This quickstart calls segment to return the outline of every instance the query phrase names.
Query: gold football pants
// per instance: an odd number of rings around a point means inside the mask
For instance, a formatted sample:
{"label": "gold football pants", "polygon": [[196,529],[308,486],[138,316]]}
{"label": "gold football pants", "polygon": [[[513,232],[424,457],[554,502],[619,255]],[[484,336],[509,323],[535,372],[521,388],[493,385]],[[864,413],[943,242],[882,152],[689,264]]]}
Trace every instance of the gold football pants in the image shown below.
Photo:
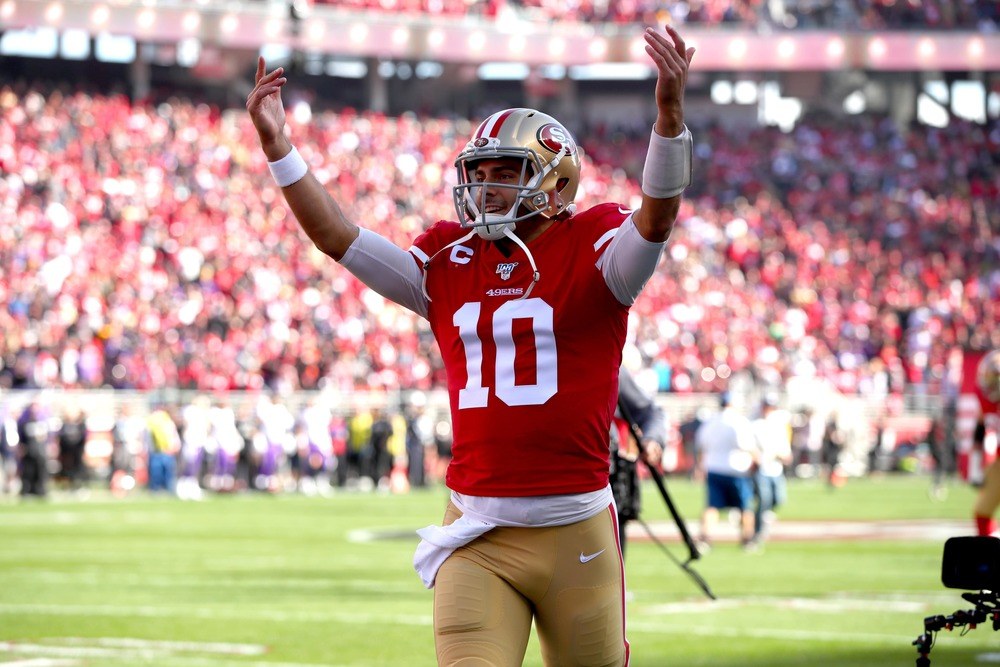
{"label": "gold football pants", "polygon": [[[624,570],[618,542],[617,518],[613,505],[593,518],[567,526],[531,528],[497,527],[452,554],[441,567],[436,578],[434,598],[434,623],[438,665],[454,667],[521,667],[534,618],[545,666],[550,667],[620,667],[628,664],[629,647],[625,637]],[[450,502],[443,522],[448,525],[461,515]]]}

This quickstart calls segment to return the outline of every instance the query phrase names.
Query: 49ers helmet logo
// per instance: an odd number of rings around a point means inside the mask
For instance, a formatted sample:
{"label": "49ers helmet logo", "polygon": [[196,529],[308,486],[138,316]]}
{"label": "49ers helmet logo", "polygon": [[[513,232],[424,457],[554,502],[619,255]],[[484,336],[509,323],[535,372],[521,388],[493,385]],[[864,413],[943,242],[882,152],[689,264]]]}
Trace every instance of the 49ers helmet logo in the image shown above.
{"label": "49ers helmet logo", "polygon": [[554,153],[560,152],[565,145],[568,154],[575,153],[575,148],[572,138],[564,128],[557,124],[552,123],[541,126],[537,132],[537,137],[540,144]]}

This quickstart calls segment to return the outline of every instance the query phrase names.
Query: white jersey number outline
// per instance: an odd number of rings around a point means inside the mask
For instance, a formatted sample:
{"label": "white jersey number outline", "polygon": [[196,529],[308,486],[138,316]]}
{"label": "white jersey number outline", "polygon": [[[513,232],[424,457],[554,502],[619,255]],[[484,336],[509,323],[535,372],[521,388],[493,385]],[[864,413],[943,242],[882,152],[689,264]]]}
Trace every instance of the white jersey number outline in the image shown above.
{"label": "white jersey number outline", "polygon": [[[542,405],[558,390],[557,355],[553,326],[553,308],[540,298],[507,301],[494,312],[492,320],[492,332],[496,350],[494,389],[496,396],[508,406]],[[458,328],[466,357],[467,383],[459,392],[459,409],[486,407],[490,388],[483,385],[482,369],[483,357],[483,346],[476,330],[481,314],[481,303],[467,302],[455,312],[452,323]],[[531,319],[536,355],[535,361],[536,377],[534,384],[516,385],[514,367],[516,350],[513,335],[513,323],[515,319]]]}

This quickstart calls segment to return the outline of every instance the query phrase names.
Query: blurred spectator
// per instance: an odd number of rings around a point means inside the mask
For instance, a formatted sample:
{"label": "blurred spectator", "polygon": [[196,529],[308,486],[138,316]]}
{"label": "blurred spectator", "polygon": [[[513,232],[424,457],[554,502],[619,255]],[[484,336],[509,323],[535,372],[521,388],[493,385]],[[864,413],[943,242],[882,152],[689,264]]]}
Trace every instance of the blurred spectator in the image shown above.
{"label": "blurred spectator", "polygon": [[373,413],[367,409],[362,409],[348,418],[347,481],[356,483],[365,480],[370,480],[368,474],[369,467],[368,462],[369,456],[368,451],[370,446],[372,430],[372,425],[374,421]]}
{"label": "blurred spectator", "polygon": [[239,406],[236,426],[242,441],[241,449],[237,461],[234,486],[237,490],[254,489],[254,482],[259,471],[260,461],[258,442],[263,437],[259,428],[252,404],[246,403]]}
{"label": "blurred spectator", "polygon": [[176,460],[181,451],[182,444],[175,420],[164,406],[157,406],[148,416],[146,422],[146,439],[148,455],[148,487],[151,492],[162,492],[174,493],[176,489]]}
{"label": "blurred spectator", "polygon": [[295,418],[291,411],[277,393],[269,393],[261,396],[256,404],[256,418],[263,436],[259,441],[261,460],[254,486],[259,490],[273,492],[281,491],[291,476],[291,471],[298,463],[298,455],[297,444],[294,436]]}
{"label": "blurred spectator", "polygon": [[422,488],[427,486],[427,452],[433,443],[433,422],[427,413],[426,408],[427,399],[425,394],[421,392],[415,392],[410,397],[404,408],[405,420],[405,447],[408,470],[408,479],[411,488]]}
{"label": "blurred spectator", "polygon": [[933,461],[932,484],[929,492],[931,499],[942,500],[946,497],[947,491],[946,483],[955,471],[957,458],[956,439],[954,428],[954,410],[942,410],[942,413],[936,416],[932,420],[926,436],[926,441]]}
{"label": "blurred spectator", "polygon": [[[445,386],[440,356],[423,320],[381,298],[323,259],[300,232],[267,175],[248,123],[209,106],[174,98],[155,105],[77,91],[0,85],[0,207],[9,223],[0,228],[0,332],[0,387],[237,390],[269,392],[302,389],[425,391]],[[885,117],[868,114],[845,121],[805,118],[788,134],[770,126],[736,131],[713,125],[695,131],[698,173],[683,203],[669,251],[634,310],[637,346],[667,392],[718,392],[718,369],[759,378],[772,386],[797,380],[829,384],[842,393],[879,399],[891,392],[943,392],[952,351],[1000,347],[1000,248],[993,230],[1000,224],[1000,125],[953,120],[947,128],[898,127]],[[428,222],[450,215],[451,161],[468,121],[407,115],[396,118],[348,109],[338,113],[315,111],[317,122],[293,127],[326,187],[374,214],[369,224],[398,243],[409,242]],[[582,132],[588,177],[578,198],[582,207],[600,199],[635,206],[648,126],[638,121],[618,127],[597,125]]]}
{"label": "blurred spectator", "polygon": [[21,497],[30,496],[45,497],[47,493],[48,471],[48,463],[50,456],[50,447],[53,443],[53,433],[50,428],[47,407],[43,405],[41,399],[35,396],[23,410],[17,421],[19,474],[21,485],[20,493]]}
{"label": "blurred spectator", "polygon": [[183,499],[192,500],[201,500],[203,490],[202,485],[203,474],[214,453],[215,447],[212,438],[212,425],[211,402],[208,396],[199,393],[192,401],[181,408],[179,430],[181,437],[180,463],[181,467],[177,482],[177,495]]}
{"label": "blurred spectator", "polygon": [[[659,466],[667,439],[667,420],[665,412],[655,401],[654,397],[636,382],[636,374],[640,369],[626,353],[625,360],[619,370],[619,388],[617,400],[618,404],[611,427],[610,444],[611,450],[609,478],[617,512],[618,536],[619,545],[624,559],[627,543],[627,524],[640,518],[642,506],[639,460],[642,459],[647,466]],[[637,442],[632,430],[641,437],[641,442]]]}
{"label": "blurred spectator", "polygon": [[147,443],[147,423],[135,411],[130,403],[122,403],[115,418],[111,433],[112,449],[109,464],[108,485],[115,495],[125,495],[139,484],[148,483],[148,461],[149,447]]}
{"label": "blurred spectator", "polygon": [[755,29],[764,25],[780,29],[854,29],[871,30],[900,29],[967,29],[990,30],[1000,24],[1000,4],[994,0],[677,0],[669,3],[658,0],[572,0],[568,2],[544,0],[315,0],[318,4],[365,12],[402,12],[413,15],[446,16],[477,16],[508,21],[593,23],[662,25],[663,23],[736,27]]}
{"label": "blurred spectator", "polygon": [[57,440],[58,444],[59,469],[58,480],[73,490],[80,490],[86,482],[88,475],[84,459],[86,445],[89,433],[86,423],[86,417],[80,407],[74,404],[69,404],[63,411],[62,422],[58,432]]}
{"label": "blurred spectator", "polygon": [[723,392],[719,399],[720,410],[703,423],[696,434],[696,441],[698,453],[697,477],[705,482],[706,500],[700,523],[699,549],[710,550],[720,512],[724,510],[733,509],[739,514],[739,534],[743,547],[751,548],[754,531],[753,492],[752,476],[755,463],[756,444],[751,421],[734,409],[729,393]]}
{"label": "blurred spectator", "polygon": [[7,403],[0,402],[0,495],[6,495],[14,492],[15,482],[19,483],[17,479],[17,470],[16,449],[18,441],[16,420],[10,412]]}
{"label": "blurred spectator", "polygon": [[791,435],[792,431],[790,414],[779,407],[778,397],[766,393],[761,402],[759,415],[753,422],[757,452],[756,456],[757,462],[754,478],[755,499],[753,545],[762,546],[767,539],[770,528],[776,520],[776,510],[787,501],[786,467],[792,463]]}
{"label": "blurred spectator", "polygon": [[223,395],[219,395],[210,410],[210,417],[214,447],[214,459],[211,463],[208,487],[215,491],[232,492],[236,487],[236,474],[237,462],[244,445],[244,440],[237,424],[236,414],[228,399]]}
{"label": "blurred spectator", "polygon": [[846,444],[844,430],[839,421],[839,415],[835,409],[827,415],[822,437],[821,460],[829,488],[835,488],[843,485],[846,480],[839,469],[841,458]]}
{"label": "blurred spectator", "polygon": [[380,488],[385,486],[392,463],[389,448],[389,442],[394,432],[389,416],[381,408],[375,408],[372,412],[372,420],[368,444],[363,454],[363,474],[370,478],[374,488]]}
{"label": "blurred spectator", "polygon": [[333,452],[332,414],[328,406],[317,398],[311,398],[303,409],[300,418],[304,428],[305,440],[305,449],[301,463],[303,473],[299,489],[306,493],[324,493],[329,490],[331,473],[336,469],[338,461]]}

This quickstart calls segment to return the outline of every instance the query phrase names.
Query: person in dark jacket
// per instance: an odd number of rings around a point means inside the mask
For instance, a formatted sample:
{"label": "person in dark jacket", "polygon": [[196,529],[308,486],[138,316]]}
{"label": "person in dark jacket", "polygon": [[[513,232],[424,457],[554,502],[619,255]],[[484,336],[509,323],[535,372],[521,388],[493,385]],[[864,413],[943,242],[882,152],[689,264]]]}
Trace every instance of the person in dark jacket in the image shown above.
{"label": "person in dark jacket", "polygon": [[48,478],[47,461],[49,444],[52,437],[47,416],[39,399],[36,398],[25,407],[17,422],[19,462],[20,466],[21,496],[33,496],[43,497],[47,496],[47,482]]}
{"label": "person in dark jacket", "polygon": [[58,440],[60,471],[59,475],[63,483],[73,490],[80,490],[87,481],[87,471],[84,458],[88,432],[85,415],[78,405],[69,405],[64,412],[62,423],[58,433]]}
{"label": "person in dark jacket", "polygon": [[[639,470],[639,458],[651,465],[658,465],[667,440],[667,423],[665,414],[652,397],[639,386],[630,372],[624,366],[619,369],[619,406],[612,424],[610,443],[611,451],[610,480],[618,517],[619,543],[623,556],[626,548],[626,525],[639,517],[641,509],[641,496]],[[628,425],[629,420],[635,425],[642,441],[636,442]]]}

